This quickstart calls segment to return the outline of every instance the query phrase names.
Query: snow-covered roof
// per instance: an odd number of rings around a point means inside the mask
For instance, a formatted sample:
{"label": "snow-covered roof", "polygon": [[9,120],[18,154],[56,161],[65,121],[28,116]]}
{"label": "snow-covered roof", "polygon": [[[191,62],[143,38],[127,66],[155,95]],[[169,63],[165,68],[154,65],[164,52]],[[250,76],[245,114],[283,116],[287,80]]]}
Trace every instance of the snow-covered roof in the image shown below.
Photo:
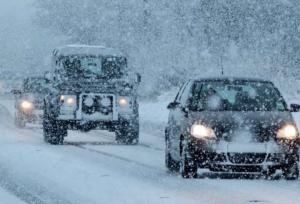
{"label": "snow-covered roof", "polygon": [[107,48],[103,46],[98,46],[80,45],[68,45],[61,47],[54,50],[53,53],[54,56],[61,56],[80,55],[86,55],[105,56],[123,56],[123,54],[119,51],[116,50],[112,48]]}
{"label": "snow-covered roof", "polygon": [[264,82],[273,83],[270,80],[258,78],[248,77],[235,77],[225,76],[222,76],[218,77],[212,77],[191,79],[194,81],[249,81],[260,82]]}

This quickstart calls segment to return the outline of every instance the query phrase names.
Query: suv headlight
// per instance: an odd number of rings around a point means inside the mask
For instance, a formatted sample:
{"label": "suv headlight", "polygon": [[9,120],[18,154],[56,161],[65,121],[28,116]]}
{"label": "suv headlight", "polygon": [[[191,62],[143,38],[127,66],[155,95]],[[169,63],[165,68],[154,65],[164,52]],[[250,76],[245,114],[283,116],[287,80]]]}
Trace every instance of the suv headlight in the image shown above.
{"label": "suv headlight", "polygon": [[298,138],[299,137],[298,132],[295,126],[293,125],[287,125],[278,130],[277,134],[277,138],[282,139],[294,140]]}
{"label": "suv headlight", "polygon": [[215,139],[216,137],[215,132],[214,134],[214,130],[209,127],[205,126],[201,124],[194,124],[193,126],[192,124],[191,131],[191,135],[196,138],[201,139]]}
{"label": "suv headlight", "polygon": [[123,97],[119,97],[118,100],[118,105],[122,108],[130,108],[131,106],[131,98],[130,97],[126,97],[122,96]]}
{"label": "suv headlight", "polygon": [[117,101],[118,109],[120,113],[131,113],[132,111],[132,99],[129,97],[121,96],[119,97],[118,97]]}
{"label": "suv headlight", "polygon": [[76,109],[77,105],[77,99],[76,95],[61,95],[60,98],[60,102],[61,106],[60,110],[61,114],[73,114]]}
{"label": "suv headlight", "polygon": [[124,107],[128,106],[129,102],[127,98],[122,97],[120,98],[119,98],[118,102],[119,106]]}
{"label": "suv headlight", "polygon": [[61,95],[60,97],[60,101],[63,105],[67,106],[71,106],[76,105],[76,96],[74,95]]}

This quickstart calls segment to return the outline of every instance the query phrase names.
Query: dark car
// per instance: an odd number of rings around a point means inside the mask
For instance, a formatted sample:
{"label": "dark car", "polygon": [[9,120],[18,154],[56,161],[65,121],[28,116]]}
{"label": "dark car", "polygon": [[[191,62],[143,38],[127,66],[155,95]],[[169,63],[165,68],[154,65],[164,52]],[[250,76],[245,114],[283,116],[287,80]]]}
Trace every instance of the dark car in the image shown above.
{"label": "dark car", "polygon": [[45,99],[44,118],[43,122],[44,138],[46,142],[55,145],[62,144],[69,130],[78,130],[87,131],[97,129],[108,130],[116,133],[116,141],[120,143],[129,144],[137,144],[139,139],[139,113],[137,95],[138,86],[140,81],[140,75],[132,73],[127,66],[127,58],[119,52],[113,49],[100,46],[70,45],[53,50],[53,62],[54,76],[52,89]]}
{"label": "dark car", "polygon": [[23,82],[21,90],[14,90],[13,92],[15,95],[16,100],[15,101],[15,106],[16,110],[15,115],[15,125],[18,127],[24,127],[28,123],[37,122],[41,122],[43,114],[43,106],[44,102],[43,101],[46,94],[49,90],[48,88],[50,83],[51,82],[43,77],[29,77],[31,78],[26,78]]}
{"label": "dark car", "polygon": [[213,172],[257,173],[262,174],[268,177],[274,175],[278,169],[286,179],[297,179],[299,175],[299,157],[298,153],[299,145],[299,136],[297,127],[291,113],[299,111],[299,105],[293,103],[289,109],[286,103],[282,96],[276,87],[269,81],[254,79],[230,78],[207,78],[209,79],[192,80],[184,84],[176,97],[174,102],[170,103],[168,107],[170,111],[168,125],[165,132],[166,146],[166,165],[169,170],[174,171],[179,171],[184,178],[196,177],[198,168],[206,168]]}

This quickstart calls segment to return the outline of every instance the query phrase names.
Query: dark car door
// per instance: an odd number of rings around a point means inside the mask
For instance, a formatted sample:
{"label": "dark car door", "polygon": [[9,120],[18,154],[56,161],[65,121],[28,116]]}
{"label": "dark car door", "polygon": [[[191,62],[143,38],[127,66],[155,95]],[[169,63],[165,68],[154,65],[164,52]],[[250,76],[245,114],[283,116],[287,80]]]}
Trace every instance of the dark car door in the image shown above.
{"label": "dark car door", "polygon": [[184,111],[185,106],[186,108],[186,103],[190,93],[191,85],[192,84],[189,80],[189,82],[187,82],[182,86],[175,99],[174,102],[171,103],[168,108],[170,110],[168,123],[169,143],[171,151],[170,153],[171,153],[172,158],[177,159],[179,159],[179,145],[182,126],[182,123],[185,118],[186,113]]}

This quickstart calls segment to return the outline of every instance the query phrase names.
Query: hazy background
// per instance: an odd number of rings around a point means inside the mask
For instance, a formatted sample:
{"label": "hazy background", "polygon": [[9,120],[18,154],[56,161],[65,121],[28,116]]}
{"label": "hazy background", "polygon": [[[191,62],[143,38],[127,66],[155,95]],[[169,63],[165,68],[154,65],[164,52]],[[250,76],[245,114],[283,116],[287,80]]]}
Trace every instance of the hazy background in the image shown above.
{"label": "hazy background", "polygon": [[0,73],[2,78],[13,78],[36,74],[42,74],[44,70],[49,70],[51,50],[61,44],[75,43],[92,44],[99,44],[120,49],[129,57],[129,64],[132,69],[142,74],[143,79],[141,95],[148,96],[154,96],[165,90],[178,86],[184,81],[190,78],[221,75],[221,66],[225,71],[225,75],[250,77],[259,77],[273,80],[283,90],[293,97],[300,89],[299,77],[300,55],[300,12],[298,0],[193,0],[187,1],[171,0],[77,0],[0,0]]}
{"label": "hazy background", "polygon": [[48,65],[49,55],[54,46],[58,45],[59,38],[57,38],[45,29],[42,29],[34,23],[34,17],[35,13],[34,4],[34,0],[0,0],[0,71],[5,73],[6,77],[10,74],[12,78],[19,74],[20,76],[35,74],[42,74],[42,70],[49,69]]}

